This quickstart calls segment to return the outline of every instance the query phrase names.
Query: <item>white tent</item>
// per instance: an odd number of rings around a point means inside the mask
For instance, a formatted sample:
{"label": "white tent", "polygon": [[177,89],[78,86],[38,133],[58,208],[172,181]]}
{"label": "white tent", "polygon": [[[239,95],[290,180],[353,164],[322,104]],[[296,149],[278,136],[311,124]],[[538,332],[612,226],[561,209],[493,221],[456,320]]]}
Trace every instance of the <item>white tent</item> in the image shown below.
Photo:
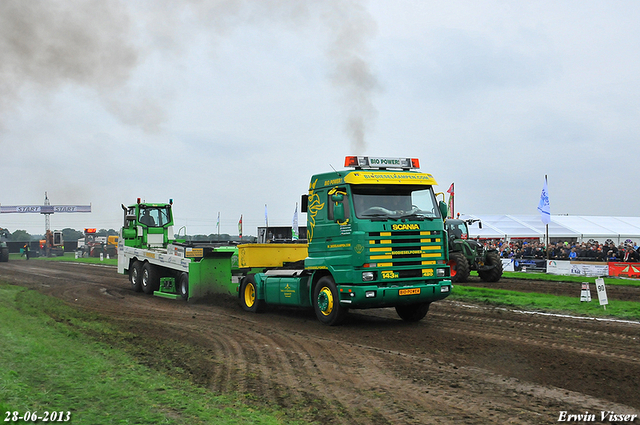
{"label": "white tent", "polygon": [[[592,239],[603,242],[609,239],[619,244],[629,240],[640,244],[640,217],[577,216],[559,215],[551,215],[551,221],[549,225],[549,237],[555,239],[576,240],[580,242]],[[527,238],[544,240],[546,231],[539,215],[460,215],[460,219],[480,219],[482,223],[482,228],[476,223],[470,226],[470,236],[482,238],[517,239]]]}

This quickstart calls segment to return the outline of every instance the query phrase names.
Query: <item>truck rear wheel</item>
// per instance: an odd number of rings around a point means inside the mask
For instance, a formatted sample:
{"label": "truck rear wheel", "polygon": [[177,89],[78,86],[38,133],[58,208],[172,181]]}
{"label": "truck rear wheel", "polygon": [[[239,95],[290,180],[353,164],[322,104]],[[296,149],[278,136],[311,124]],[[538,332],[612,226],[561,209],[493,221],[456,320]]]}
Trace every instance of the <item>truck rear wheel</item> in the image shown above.
{"label": "truck rear wheel", "polygon": [[259,300],[257,297],[257,287],[256,280],[254,275],[247,275],[242,281],[240,289],[240,302],[242,307],[245,311],[257,313],[263,311],[265,305],[264,300]]}
{"label": "truck rear wheel", "polygon": [[188,273],[181,273],[179,279],[179,284],[178,282],[179,287],[178,289],[180,294],[183,299],[187,300],[189,296],[189,292]]}
{"label": "truck rear wheel", "polygon": [[321,278],[315,286],[313,294],[314,309],[318,320],[324,324],[331,326],[338,325],[342,323],[349,309],[340,305],[339,298],[339,294],[335,282],[331,276],[326,276]]}
{"label": "truck rear wheel", "polygon": [[141,284],[143,292],[147,294],[151,294],[155,291],[159,289],[159,277],[157,268],[150,263],[146,262],[142,268],[141,280]]}
{"label": "truck rear wheel", "polygon": [[478,274],[483,281],[488,282],[495,282],[499,281],[501,277],[503,272],[502,267],[502,262],[498,253],[494,251],[486,252],[485,265],[494,267],[488,270],[480,271],[479,269]]}
{"label": "truck rear wheel", "polygon": [[142,264],[138,261],[134,261],[129,270],[129,278],[132,288],[136,292],[141,292],[142,288],[141,282],[142,268]]}
{"label": "truck rear wheel", "polygon": [[406,305],[396,306],[396,311],[400,318],[405,321],[410,322],[416,322],[421,320],[425,317],[428,312],[430,306],[430,302],[421,303]]}
{"label": "truck rear wheel", "polygon": [[450,267],[450,274],[452,282],[455,283],[467,282],[470,272],[470,268],[469,264],[467,260],[462,253],[458,252],[450,252],[450,258],[448,264]]}

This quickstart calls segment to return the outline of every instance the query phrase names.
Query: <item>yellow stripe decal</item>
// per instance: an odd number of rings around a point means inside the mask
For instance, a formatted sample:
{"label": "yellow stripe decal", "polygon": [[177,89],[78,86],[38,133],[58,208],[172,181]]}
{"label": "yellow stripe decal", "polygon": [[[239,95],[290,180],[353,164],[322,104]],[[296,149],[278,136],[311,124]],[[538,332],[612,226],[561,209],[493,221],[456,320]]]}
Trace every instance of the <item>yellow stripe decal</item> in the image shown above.
{"label": "yellow stripe decal", "polygon": [[392,255],[378,255],[376,256],[371,256],[370,259],[373,260],[389,259],[393,259]]}
{"label": "yellow stripe decal", "polygon": [[370,248],[370,251],[373,252],[388,252],[392,250],[392,247],[390,246],[386,247],[372,248]]}

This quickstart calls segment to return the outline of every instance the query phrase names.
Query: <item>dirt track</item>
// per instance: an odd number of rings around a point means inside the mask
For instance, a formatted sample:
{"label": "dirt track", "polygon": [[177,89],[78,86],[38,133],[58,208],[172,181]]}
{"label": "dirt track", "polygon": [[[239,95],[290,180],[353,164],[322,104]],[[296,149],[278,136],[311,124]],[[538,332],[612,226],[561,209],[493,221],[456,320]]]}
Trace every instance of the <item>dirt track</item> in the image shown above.
{"label": "dirt track", "polygon": [[[218,392],[238,391],[252,402],[280,405],[302,417],[321,423],[352,424],[485,424],[489,423],[540,424],[557,422],[561,410],[574,414],[594,413],[599,423],[601,410],[640,415],[640,323],[612,322],[530,314],[445,300],[433,304],[426,320],[411,325],[400,320],[392,308],[352,312],[342,327],[326,327],[317,322],[312,312],[289,309],[271,309],[260,315],[243,312],[234,299],[224,298],[194,305],[132,292],[125,276],[117,275],[114,267],[35,261],[0,262],[0,280],[35,288],[77,306],[107,316],[129,332],[140,347],[141,361],[159,367],[159,356],[182,368],[194,382]],[[562,294],[579,295],[579,285],[502,280],[499,287]],[[608,286],[609,298],[640,300],[640,288],[617,290]]]}

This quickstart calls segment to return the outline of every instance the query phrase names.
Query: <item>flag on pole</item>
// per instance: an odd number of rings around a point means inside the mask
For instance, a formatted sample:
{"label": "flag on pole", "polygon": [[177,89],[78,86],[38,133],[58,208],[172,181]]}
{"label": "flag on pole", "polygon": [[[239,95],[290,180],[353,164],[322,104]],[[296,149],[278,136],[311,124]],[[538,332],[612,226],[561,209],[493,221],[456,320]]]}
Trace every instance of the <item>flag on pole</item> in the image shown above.
{"label": "flag on pole", "polygon": [[242,214],[239,220],[238,225],[239,237],[242,238],[243,231]]}
{"label": "flag on pole", "polygon": [[220,234],[220,212],[218,212],[217,218],[217,222],[216,226],[218,235]]}
{"label": "flag on pole", "polygon": [[299,236],[298,234],[299,230],[298,221],[298,204],[296,201],[296,204],[293,218],[292,231],[292,240],[298,240]]}
{"label": "flag on pole", "polygon": [[448,206],[449,213],[448,218],[454,218],[454,183],[452,183],[450,187],[447,191],[450,195],[449,199]]}
{"label": "flag on pole", "polygon": [[265,204],[265,225],[268,229],[268,219],[267,208],[267,204]]}
{"label": "flag on pole", "polygon": [[541,212],[541,219],[544,224],[550,224],[550,206],[548,193],[547,182],[547,178],[545,175],[545,179],[540,199],[539,204],[537,209]]}

